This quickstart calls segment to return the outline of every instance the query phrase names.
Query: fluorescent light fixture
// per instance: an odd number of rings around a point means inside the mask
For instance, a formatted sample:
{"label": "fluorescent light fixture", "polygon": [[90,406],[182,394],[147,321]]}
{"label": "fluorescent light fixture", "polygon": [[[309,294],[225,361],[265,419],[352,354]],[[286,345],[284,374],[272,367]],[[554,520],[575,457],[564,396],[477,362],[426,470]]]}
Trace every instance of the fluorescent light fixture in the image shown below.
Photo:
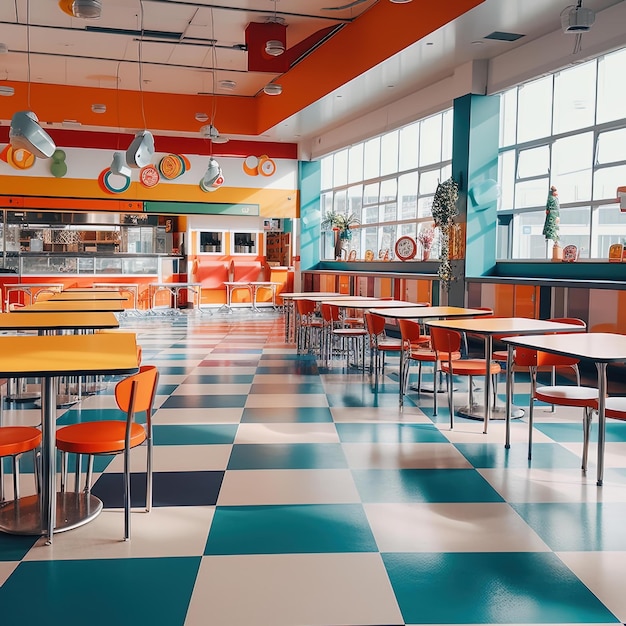
{"label": "fluorescent light fixture", "polygon": [[270,95],[278,95],[282,94],[282,85],[274,83],[270,83],[266,85],[265,86],[263,90],[265,94]]}

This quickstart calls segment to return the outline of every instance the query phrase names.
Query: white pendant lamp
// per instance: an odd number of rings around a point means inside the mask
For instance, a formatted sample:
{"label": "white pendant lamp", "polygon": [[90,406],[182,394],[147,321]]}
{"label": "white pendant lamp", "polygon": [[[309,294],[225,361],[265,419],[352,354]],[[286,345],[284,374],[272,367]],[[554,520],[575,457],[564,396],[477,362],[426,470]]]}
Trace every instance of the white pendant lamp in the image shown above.
{"label": "white pendant lamp", "polygon": [[19,111],[13,115],[9,132],[10,145],[15,149],[23,149],[40,158],[51,158],[56,149],[56,145],[50,136],[43,129],[38,122],[38,118],[33,111]]}

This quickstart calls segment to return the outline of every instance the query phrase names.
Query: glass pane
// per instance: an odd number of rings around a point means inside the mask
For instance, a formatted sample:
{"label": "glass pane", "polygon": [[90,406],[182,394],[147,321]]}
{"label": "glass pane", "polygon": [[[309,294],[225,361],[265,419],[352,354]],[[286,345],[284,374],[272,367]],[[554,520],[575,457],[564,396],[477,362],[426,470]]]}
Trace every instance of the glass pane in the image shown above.
{"label": "glass pane", "polygon": [[338,213],[345,214],[347,206],[347,191],[339,191],[334,194],[334,201],[333,212]]}
{"label": "glass pane", "polygon": [[550,135],[551,129],[552,89],[552,76],[548,76],[519,87],[519,97],[517,142],[521,143]]}
{"label": "glass pane", "polygon": [[362,185],[358,185],[348,188],[347,192],[348,196],[348,214],[353,214],[360,219],[361,217],[363,188]]}
{"label": "glass pane", "polygon": [[328,193],[324,193],[321,197],[322,218],[323,220],[326,214],[332,211],[332,206],[333,196],[332,191]]}
{"label": "glass pane", "polygon": [[380,137],[377,137],[370,140],[365,143],[364,162],[364,180],[375,178],[380,175]]}
{"label": "glass pane", "polygon": [[618,186],[623,186],[626,179],[626,165],[608,167],[599,169],[594,173],[593,196],[595,200],[602,199],[612,199],[616,197]]}
{"label": "glass pane", "polygon": [[556,140],[552,152],[552,184],[557,187],[560,203],[587,201],[591,200],[593,137],[592,131]]}
{"label": "glass pane", "polygon": [[371,205],[363,209],[362,216],[363,214],[362,221],[363,224],[371,224],[379,222],[379,205]]}
{"label": "glass pane", "polygon": [[381,248],[384,257],[385,251],[389,251],[390,258],[393,256],[396,239],[396,224],[392,225],[387,225],[383,226],[382,231]]}
{"label": "glass pane", "polygon": [[441,160],[442,122],[442,115],[436,115],[422,121],[421,125],[420,140],[420,154],[419,158],[420,166],[431,164]]}
{"label": "glass pane", "polygon": [[520,182],[515,185],[515,208],[521,208],[539,206],[545,206],[550,186],[548,178]]}
{"label": "glass pane", "polygon": [[405,223],[403,224],[399,224],[397,229],[398,231],[398,239],[400,236],[407,235],[415,238],[416,236],[417,223]]}
{"label": "glass pane", "polygon": [[500,146],[509,146],[515,144],[517,117],[517,87],[503,93],[500,97]]}
{"label": "glass pane", "polygon": [[419,123],[415,123],[400,129],[400,140],[399,171],[417,168],[418,164],[419,134]]}
{"label": "glass pane", "polygon": [[363,201],[363,205],[377,204],[379,200],[379,182],[370,184],[364,186]]}
{"label": "glass pane", "polygon": [[626,100],[626,81],[624,81],[624,67],[626,67],[626,48],[611,54],[608,54],[598,60],[598,91],[597,124],[620,119],[624,117],[624,104]]}
{"label": "glass pane", "polygon": [[382,215],[381,216],[381,221],[384,222],[397,221],[398,217],[397,214],[397,203],[388,203],[381,206]]}
{"label": "glass pane", "polygon": [[610,245],[614,243],[619,243],[626,244],[626,212],[622,212],[617,204],[603,206],[597,209],[598,215],[597,223],[592,234],[592,258],[607,258]]}
{"label": "glass pane", "polygon": [[596,73],[596,61],[591,61],[560,72],[555,75],[554,96],[554,118],[553,133],[557,134],[593,125],[595,117],[595,95]]}
{"label": "glass pane", "polygon": [[358,182],[363,180],[363,163],[364,147],[362,143],[360,143],[349,148],[348,165],[349,168],[348,173],[348,182],[351,183]]}
{"label": "glass pane", "polygon": [[596,164],[608,164],[617,161],[622,161],[626,160],[626,153],[625,149],[626,143],[626,129],[623,128],[618,130],[606,132],[599,134],[597,143],[596,160]]}
{"label": "glass pane", "polygon": [[543,259],[547,258],[547,244],[545,238],[542,233],[545,219],[545,210],[519,214],[514,217],[513,236],[513,258],[522,259]]}
{"label": "glass pane", "polygon": [[400,205],[400,219],[415,219],[417,215],[417,192],[419,177],[417,171],[409,174],[405,174],[399,177],[398,184],[398,193]]}
{"label": "glass pane", "polygon": [[385,175],[397,173],[398,169],[398,131],[394,131],[383,135],[381,142],[381,175]]}
{"label": "glass pane", "polygon": [[499,202],[499,208],[506,209],[511,209],[513,206],[513,202],[515,186],[515,150],[509,150],[500,154],[499,159],[499,183],[501,190],[501,194]]}
{"label": "glass pane", "polygon": [[453,124],[453,112],[451,109],[442,113],[442,138],[441,142],[442,148],[441,160],[443,161],[452,159],[452,146]]}
{"label": "glass pane", "polygon": [[433,194],[428,196],[423,196],[418,199],[418,218],[432,218],[432,210]]}
{"label": "glass pane", "polygon": [[397,178],[393,178],[387,180],[381,181],[380,190],[380,201],[382,202],[395,201],[397,197]]}
{"label": "glass pane", "polygon": [[544,175],[547,175],[549,171],[550,153],[548,146],[541,146],[536,148],[519,151],[517,178],[527,178]]}
{"label": "glass pane", "polygon": [[436,190],[437,186],[442,179],[440,177],[440,170],[433,170],[429,171],[426,171],[421,174],[419,182],[419,195],[430,194],[434,194]]}
{"label": "glass pane", "polygon": [[363,235],[362,235],[364,243],[363,243],[365,250],[372,250],[372,251],[377,259],[379,247],[378,240],[378,228],[376,227],[369,228],[363,229]]}
{"label": "glass pane", "polygon": [[348,178],[347,172],[348,162],[348,150],[343,150],[334,154],[334,171],[333,186],[336,187],[347,184]]}
{"label": "glass pane", "polygon": [[321,189],[331,189],[333,186],[333,155],[329,155],[329,156],[322,158],[320,162],[321,176]]}

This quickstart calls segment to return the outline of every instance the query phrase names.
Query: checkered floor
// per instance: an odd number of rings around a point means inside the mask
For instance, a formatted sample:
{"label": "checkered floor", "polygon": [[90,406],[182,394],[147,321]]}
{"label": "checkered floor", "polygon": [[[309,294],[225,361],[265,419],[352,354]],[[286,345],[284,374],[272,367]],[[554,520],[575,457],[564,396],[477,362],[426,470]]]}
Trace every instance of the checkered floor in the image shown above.
{"label": "checkered floor", "polygon": [[[595,486],[595,445],[591,446],[589,475],[580,473],[582,431],[580,410],[537,408],[533,461],[526,459],[527,424],[523,417],[512,425],[512,449],[504,450],[503,423],[494,420],[485,436],[480,422],[457,417],[452,431],[446,406],[433,418],[432,394],[411,392],[402,415],[398,409],[397,363],[392,358],[378,384],[337,360],[328,367],[284,344],[283,318],[268,311],[252,316],[237,312],[229,316],[185,314],[173,318],[124,320],[123,326],[138,333],[145,363],[157,365],[161,373],[155,420],[155,507],[149,515],[139,509],[132,516],[132,540],[122,542],[121,457],[100,459],[94,491],[106,508],[96,520],[76,530],[56,535],[50,548],[36,538],[0,534],[0,612],[2,624],[221,626],[456,624],[604,624],[626,622],[626,423],[608,424],[605,485]],[[113,382],[102,392],[59,414],[59,424],[95,419],[114,410]],[[143,496],[144,449],[133,451],[133,503],[140,507]],[[38,423],[38,410],[27,405],[9,405],[4,422]],[[516,383],[516,405],[528,405],[527,383]],[[24,490],[33,489],[32,470],[25,458]],[[463,381],[458,380],[458,402],[464,401]]]}

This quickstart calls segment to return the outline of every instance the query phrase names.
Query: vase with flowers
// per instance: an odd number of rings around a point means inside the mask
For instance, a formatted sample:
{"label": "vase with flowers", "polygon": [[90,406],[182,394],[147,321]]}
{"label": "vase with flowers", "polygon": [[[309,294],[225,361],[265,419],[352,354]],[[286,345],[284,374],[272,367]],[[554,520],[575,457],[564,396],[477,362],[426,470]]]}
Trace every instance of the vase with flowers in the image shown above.
{"label": "vase with flowers", "polygon": [[337,213],[333,211],[328,211],[321,223],[322,230],[328,230],[332,229],[335,233],[335,259],[341,259],[344,244],[352,239],[352,229],[360,224],[360,221],[356,215],[352,214]]}
{"label": "vase with flowers", "polygon": [[425,261],[429,259],[432,246],[435,234],[435,230],[431,227],[422,228],[418,233],[417,240],[421,244],[422,250],[422,260]]}

